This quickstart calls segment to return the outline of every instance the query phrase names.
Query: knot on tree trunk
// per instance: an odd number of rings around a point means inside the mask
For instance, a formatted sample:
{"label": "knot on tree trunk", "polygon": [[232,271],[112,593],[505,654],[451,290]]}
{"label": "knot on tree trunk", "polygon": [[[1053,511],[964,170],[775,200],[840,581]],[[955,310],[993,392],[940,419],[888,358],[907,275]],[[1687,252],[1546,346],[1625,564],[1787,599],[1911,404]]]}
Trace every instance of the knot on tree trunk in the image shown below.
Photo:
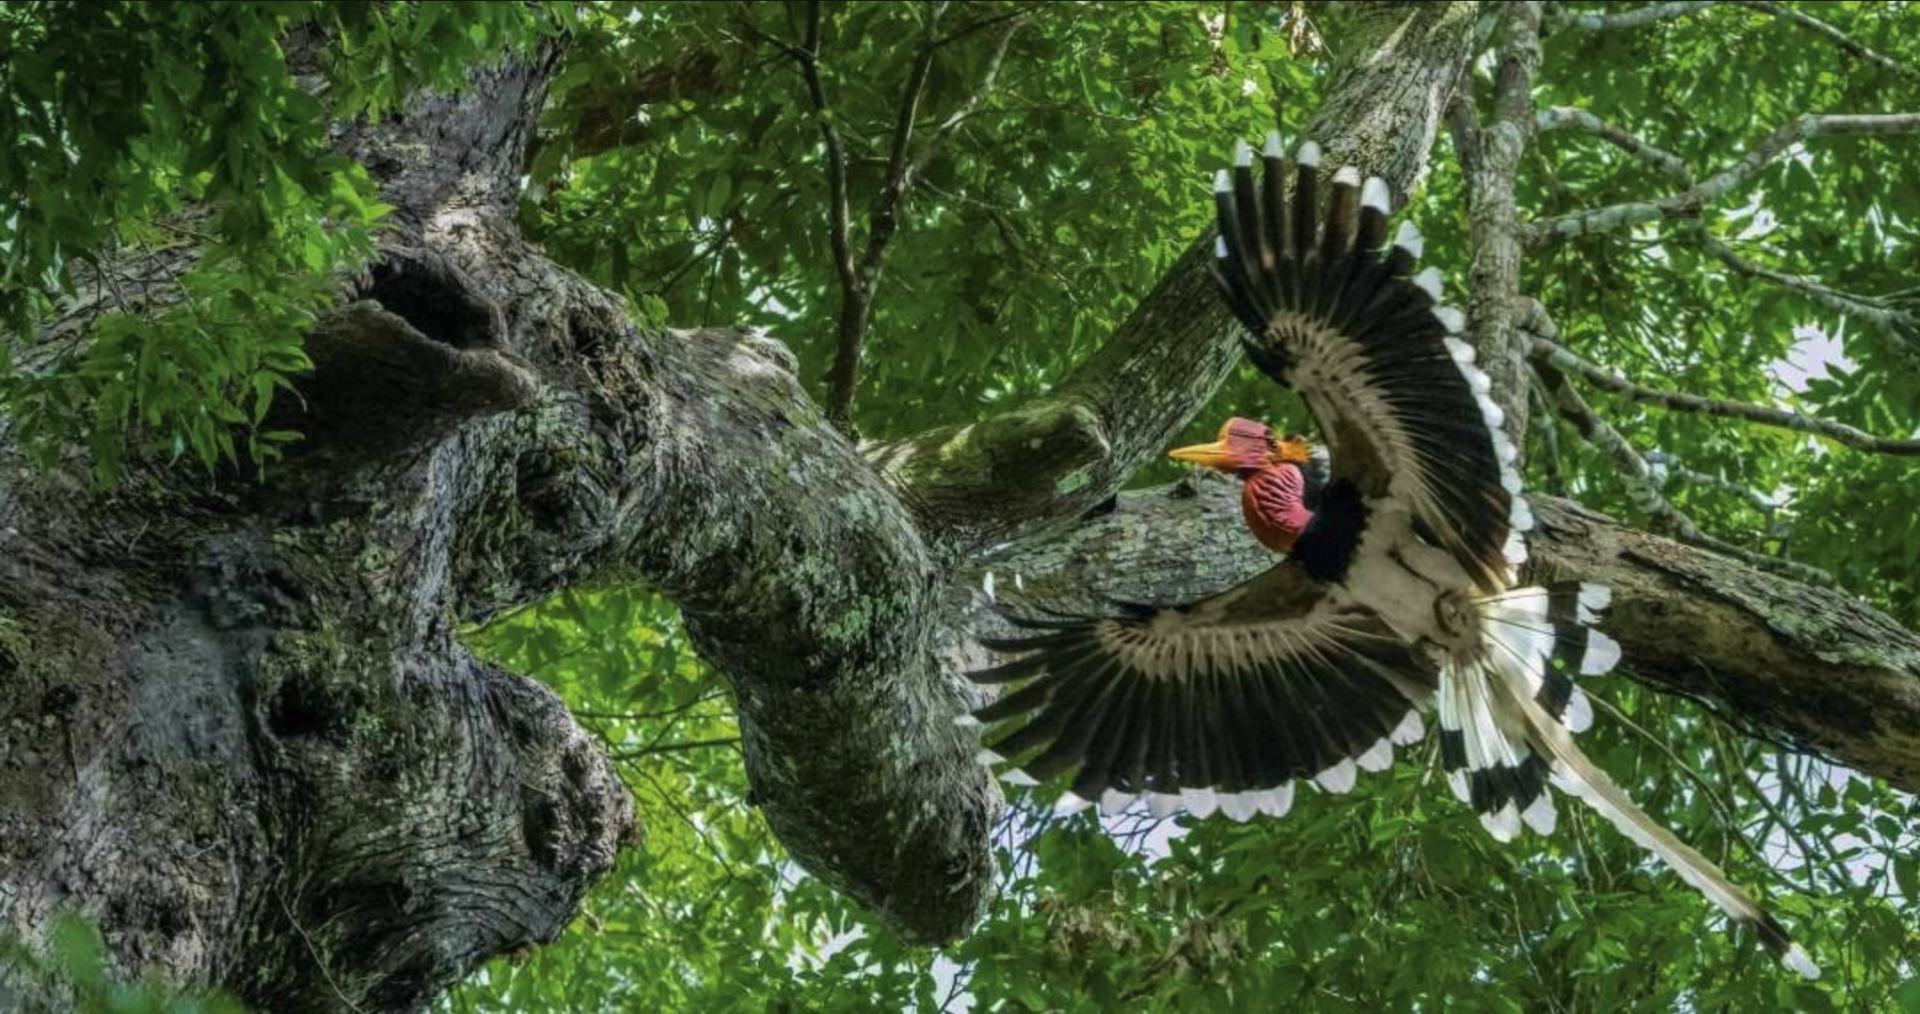
{"label": "knot on tree trunk", "polygon": [[298,378],[299,397],[281,400],[271,420],[274,427],[299,430],[305,438],[303,454],[364,460],[395,455],[433,443],[470,419],[515,410],[535,400],[541,384],[534,367],[512,348],[502,310],[448,259],[430,250],[394,249],[372,268],[359,298],[318,322],[306,344],[313,370]]}

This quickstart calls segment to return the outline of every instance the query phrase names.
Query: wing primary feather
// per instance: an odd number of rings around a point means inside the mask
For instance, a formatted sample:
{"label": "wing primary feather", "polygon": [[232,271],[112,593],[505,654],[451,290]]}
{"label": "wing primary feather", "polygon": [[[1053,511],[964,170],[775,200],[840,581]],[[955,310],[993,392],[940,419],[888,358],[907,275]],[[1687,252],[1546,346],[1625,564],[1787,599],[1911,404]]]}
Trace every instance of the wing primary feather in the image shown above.
{"label": "wing primary feather", "polygon": [[1292,228],[1289,253],[1290,259],[1303,263],[1314,249],[1319,153],[1319,146],[1310,141],[1302,145],[1295,158],[1294,188],[1291,213],[1289,218]]}
{"label": "wing primary feather", "polygon": [[1261,263],[1270,307],[1284,305],[1292,299],[1287,287],[1291,272],[1281,270],[1281,258],[1287,254],[1283,247],[1287,244],[1290,231],[1285,195],[1285,166],[1278,132],[1269,133],[1263,157],[1261,192],[1264,205],[1265,231],[1260,234]]}
{"label": "wing primary feather", "polygon": [[1357,170],[1348,165],[1335,173],[1325,225],[1322,231],[1321,262],[1328,267],[1341,262],[1352,248],[1352,242],[1357,225],[1357,216],[1359,205],[1359,178]]}

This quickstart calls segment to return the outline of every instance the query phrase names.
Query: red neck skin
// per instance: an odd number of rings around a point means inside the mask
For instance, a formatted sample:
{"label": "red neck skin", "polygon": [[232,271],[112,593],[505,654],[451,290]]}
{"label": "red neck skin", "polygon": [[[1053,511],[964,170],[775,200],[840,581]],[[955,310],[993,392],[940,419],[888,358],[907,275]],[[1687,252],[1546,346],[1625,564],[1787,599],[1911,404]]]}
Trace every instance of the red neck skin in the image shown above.
{"label": "red neck skin", "polygon": [[1313,512],[1304,506],[1305,478],[1300,468],[1290,462],[1270,466],[1246,477],[1242,498],[1243,515],[1254,535],[1269,549],[1283,553],[1290,552],[1313,517]]}

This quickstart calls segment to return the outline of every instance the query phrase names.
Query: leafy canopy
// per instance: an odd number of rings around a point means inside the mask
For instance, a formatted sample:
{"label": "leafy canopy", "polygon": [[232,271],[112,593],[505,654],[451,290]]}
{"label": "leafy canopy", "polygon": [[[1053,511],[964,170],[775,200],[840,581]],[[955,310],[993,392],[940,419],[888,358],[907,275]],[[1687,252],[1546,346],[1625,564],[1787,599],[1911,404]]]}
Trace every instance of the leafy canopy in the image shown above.
{"label": "leafy canopy", "polygon": [[49,461],[68,443],[83,443],[103,485],[119,480],[128,447],[193,458],[206,467],[270,461],[290,435],[259,430],[272,400],[308,362],[300,345],[316,314],[338,301],[340,277],[364,263],[383,210],[361,166],[328,151],[329,117],[382,116],[418,86],[452,87],[471,64],[532,40],[543,23],[536,8],[524,4],[255,2],[206,4],[10,2],[0,3],[0,233],[0,403],[18,440]]}

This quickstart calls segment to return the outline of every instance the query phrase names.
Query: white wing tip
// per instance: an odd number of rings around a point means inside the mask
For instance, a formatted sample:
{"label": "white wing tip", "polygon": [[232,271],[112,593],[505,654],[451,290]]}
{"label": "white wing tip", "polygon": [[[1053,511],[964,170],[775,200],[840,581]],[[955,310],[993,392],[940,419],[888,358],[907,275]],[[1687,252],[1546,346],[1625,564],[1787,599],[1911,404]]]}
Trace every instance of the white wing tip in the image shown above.
{"label": "white wing tip", "polygon": [[1252,165],[1252,151],[1245,139],[1235,141],[1233,164],[1237,167],[1247,167]]}
{"label": "white wing tip", "polygon": [[1197,817],[1205,818],[1215,812],[1219,804],[1217,797],[1211,789],[1183,789],[1180,794],[1180,800],[1187,810]]}
{"label": "white wing tip", "polygon": [[1005,762],[1006,758],[989,749],[981,749],[975,756],[975,763],[985,767],[993,767]]}
{"label": "white wing tip", "polygon": [[1156,819],[1165,819],[1171,816],[1180,809],[1182,802],[1181,797],[1175,794],[1155,793],[1147,793],[1146,798],[1150,814]]}
{"label": "white wing tip", "polygon": [[1506,417],[1504,411],[1495,403],[1488,399],[1484,399],[1479,403],[1483,418],[1490,431],[1497,431],[1503,428]]}
{"label": "white wing tip", "polygon": [[1518,835],[1520,827],[1520,818],[1514,806],[1509,802],[1493,814],[1481,814],[1480,819],[1483,825],[1496,840],[1503,843],[1510,842]]}
{"label": "white wing tip", "polygon": [[1267,134],[1263,154],[1265,158],[1277,160],[1283,158],[1283,149],[1279,131],[1271,131]]}
{"label": "white wing tip", "polygon": [[1386,182],[1378,177],[1368,177],[1363,184],[1362,193],[1362,205],[1374,208],[1384,214],[1390,212],[1391,202],[1391,192]]}
{"label": "white wing tip", "polygon": [[1543,789],[1540,794],[1521,815],[1523,822],[1541,836],[1551,836],[1557,825],[1557,813],[1549,794]]}
{"label": "white wing tip", "polygon": [[1585,692],[1575,686],[1562,715],[1562,722],[1571,733],[1582,733],[1591,728],[1593,721],[1593,712],[1592,705]]}
{"label": "white wing tip", "polygon": [[1225,240],[1223,236],[1215,236],[1215,255],[1217,260],[1227,260],[1229,256],[1228,248]]}
{"label": "white wing tip", "polygon": [[1136,796],[1121,792],[1115,789],[1109,788],[1102,795],[1099,801],[1101,812],[1108,815],[1114,815],[1123,812],[1132,804]]}
{"label": "white wing tip", "polygon": [[1094,801],[1083,798],[1072,792],[1068,792],[1057,801],[1054,808],[1054,813],[1058,816],[1070,816],[1081,812],[1094,805]]}
{"label": "white wing tip", "polygon": [[1417,259],[1422,255],[1424,248],[1424,236],[1412,221],[1403,221],[1399,226],[1394,241],[1394,246],[1403,249],[1413,258]]}
{"label": "white wing tip", "polygon": [[1325,791],[1338,795],[1351,791],[1357,781],[1357,767],[1352,759],[1345,759],[1314,776],[1314,783]]}
{"label": "white wing tip", "polygon": [[1821,976],[1821,972],[1804,949],[1799,944],[1793,943],[1789,948],[1783,960],[1787,966],[1809,980],[1818,980]]}
{"label": "white wing tip", "polygon": [[1425,730],[1424,722],[1420,712],[1416,709],[1409,711],[1392,733],[1389,740],[1396,745],[1405,746],[1420,742],[1424,738]]}
{"label": "white wing tip", "polygon": [[1437,302],[1441,299],[1442,291],[1442,279],[1437,267],[1429,267],[1416,274],[1411,278],[1412,284],[1421,289]]}
{"label": "white wing tip", "polygon": [[1231,182],[1228,170],[1221,169],[1216,172],[1214,187],[1216,194],[1225,194],[1231,192]]}
{"label": "white wing tip", "polygon": [[1617,642],[1600,631],[1589,629],[1587,648],[1581,664],[1581,675],[1598,675],[1611,671],[1621,658],[1621,649]]}
{"label": "white wing tip", "polygon": [[1271,817],[1284,817],[1290,810],[1294,800],[1294,782],[1287,782],[1278,788],[1261,794],[1260,807],[1261,811]]}
{"label": "white wing tip", "polygon": [[1220,796],[1220,811],[1237,823],[1245,823],[1259,813],[1259,802],[1256,793],[1228,793]]}
{"label": "white wing tip", "polygon": [[1393,751],[1391,739],[1384,737],[1355,759],[1357,764],[1361,769],[1371,772],[1384,771],[1393,764]]}
{"label": "white wing tip", "polygon": [[954,726],[963,730],[976,730],[983,727],[981,721],[972,714],[960,714],[953,719]]}
{"label": "white wing tip", "polygon": [[1434,307],[1432,312],[1437,321],[1446,329],[1449,334],[1459,334],[1465,327],[1465,316],[1458,308],[1446,305]]}
{"label": "white wing tip", "polygon": [[1346,165],[1337,170],[1333,179],[1336,185],[1359,186],[1361,181],[1359,170],[1351,165]]}
{"label": "white wing tip", "polygon": [[1531,531],[1535,524],[1535,519],[1528,502],[1522,497],[1512,497],[1510,506],[1509,525],[1512,530],[1522,532]]}
{"label": "white wing tip", "polygon": [[1607,609],[1611,603],[1611,586],[1589,583],[1582,583],[1579,593],[1579,605],[1590,614],[1596,614]]}
{"label": "white wing tip", "polygon": [[1023,770],[1015,768],[1001,775],[1001,781],[1007,784],[1022,787],[1033,787],[1040,784],[1035,778]]}
{"label": "white wing tip", "polygon": [[1510,531],[1507,542],[1503,548],[1503,555],[1510,565],[1517,568],[1527,562],[1528,556],[1528,549],[1522,532],[1517,531]]}
{"label": "white wing tip", "polygon": [[1316,142],[1309,140],[1301,145],[1296,154],[1295,161],[1300,167],[1318,168],[1322,158],[1322,149]]}

